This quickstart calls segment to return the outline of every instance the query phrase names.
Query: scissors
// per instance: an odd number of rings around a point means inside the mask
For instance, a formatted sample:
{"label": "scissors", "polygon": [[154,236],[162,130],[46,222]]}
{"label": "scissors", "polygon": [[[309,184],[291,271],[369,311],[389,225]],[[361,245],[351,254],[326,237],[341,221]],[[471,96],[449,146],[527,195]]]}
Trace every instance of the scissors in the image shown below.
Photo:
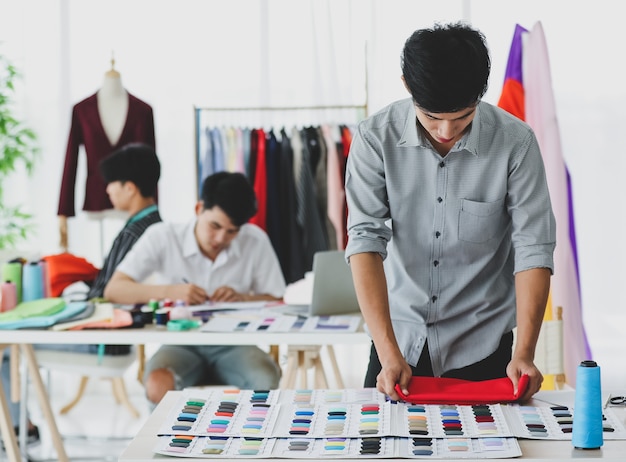
{"label": "scissors", "polygon": [[609,404],[614,405],[622,405],[626,404],[626,396],[611,396],[609,399]]}

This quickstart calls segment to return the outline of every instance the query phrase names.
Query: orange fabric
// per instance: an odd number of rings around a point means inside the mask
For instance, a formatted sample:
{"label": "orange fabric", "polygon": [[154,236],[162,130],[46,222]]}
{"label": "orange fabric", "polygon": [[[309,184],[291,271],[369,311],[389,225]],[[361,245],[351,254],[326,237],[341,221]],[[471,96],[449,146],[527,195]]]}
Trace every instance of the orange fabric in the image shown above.
{"label": "orange fabric", "polygon": [[59,297],[67,286],[75,282],[81,281],[88,282],[94,281],[97,276],[99,269],[82,257],[78,257],[70,253],[62,253],[60,254],[41,257],[47,262],[47,271],[50,287],[50,297]]}
{"label": "orange fabric", "polygon": [[516,116],[520,119],[525,121],[525,96],[524,89],[521,83],[513,79],[507,79],[504,84],[502,93],[498,103],[499,107]]}

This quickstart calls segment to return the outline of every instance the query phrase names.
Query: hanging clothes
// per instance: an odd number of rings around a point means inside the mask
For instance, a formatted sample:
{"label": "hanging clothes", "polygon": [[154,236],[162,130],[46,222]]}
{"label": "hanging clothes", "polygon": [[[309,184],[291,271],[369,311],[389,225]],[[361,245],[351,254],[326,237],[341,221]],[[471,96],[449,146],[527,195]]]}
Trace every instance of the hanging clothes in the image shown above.
{"label": "hanging clothes", "polygon": [[[350,148],[344,144],[352,138],[348,126],[326,125],[275,129],[223,127],[204,128],[207,134],[205,152],[203,163],[210,163],[213,173],[220,170],[239,171],[246,174],[257,196],[258,208],[257,214],[250,220],[266,231],[279,260],[286,282],[290,283],[302,279],[305,273],[311,270],[315,252],[332,249],[343,249],[347,240],[346,229],[346,212],[344,182],[346,154]],[[215,158],[209,162],[205,155],[210,152]]]}

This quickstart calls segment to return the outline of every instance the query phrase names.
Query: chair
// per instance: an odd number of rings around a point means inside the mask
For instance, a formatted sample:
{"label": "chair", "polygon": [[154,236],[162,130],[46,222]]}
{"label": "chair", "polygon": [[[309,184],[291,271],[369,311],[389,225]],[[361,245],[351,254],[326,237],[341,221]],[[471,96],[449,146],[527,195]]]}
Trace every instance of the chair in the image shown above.
{"label": "chair", "polygon": [[[313,368],[314,382],[314,388],[329,388],[327,377],[323,364],[321,355],[322,351],[322,346],[318,345],[289,345],[287,355],[287,363],[282,381],[280,387],[282,389],[292,389],[296,388],[298,376],[300,377],[299,387],[306,389],[309,388],[308,383],[308,375],[309,369]],[[337,388],[344,388],[344,383],[337,362],[333,345],[326,345],[327,352],[335,378]]]}
{"label": "chair", "polygon": [[116,355],[106,355],[100,358],[98,355],[85,353],[48,350],[36,350],[36,356],[39,366],[50,371],[59,371],[80,374],[81,376],[76,396],[68,403],[59,410],[60,414],[66,414],[80,401],[84,394],[89,378],[107,379],[111,381],[113,395],[117,404],[123,404],[129,411],[133,417],[138,418],[140,414],[129,399],[123,377],[128,369],[137,360],[139,364],[138,379],[142,383],[143,369],[145,360],[144,345],[135,346],[128,354]]}

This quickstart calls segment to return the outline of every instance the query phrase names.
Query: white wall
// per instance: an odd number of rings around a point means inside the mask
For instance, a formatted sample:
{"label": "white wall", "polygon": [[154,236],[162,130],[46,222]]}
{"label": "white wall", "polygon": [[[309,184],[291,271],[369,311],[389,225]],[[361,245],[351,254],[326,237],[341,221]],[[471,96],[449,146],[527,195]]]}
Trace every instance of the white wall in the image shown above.
{"label": "white wall", "polygon": [[[11,200],[24,203],[37,218],[39,231],[26,250],[44,253],[58,252],[57,203],[72,105],[98,90],[113,51],[125,88],[154,107],[158,154],[162,160],[161,209],[164,219],[182,221],[191,216],[195,197],[194,106],[222,106],[360,104],[365,99],[364,51],[367,42],[368,93],[370,113],[405,94],[400,81],[399,57],[403,43],[413,30],[440,21],[467,19],[486,34],[493,63],[490,89],[484,99],[495,104],[499,96],[514,26],[517,22],[529,29],[540,19],[549,48],[554,88],[565,156],[573,182],[585,322],[594,354],[601,363],[604,352],[619,342],[623,328],[620,289],[625,273],[620,261],[624,253],[621,178],[626,159],[620,147],[621,118],[626,96],[620,64],[624,39],[617,1],[544,0],[441,0],[436,2],[423,0],[190,0],[168,1],[140,0],[0,0],[0,52],[9,56],[25,76],[19,88],[19,110],[39,135],[43,155],[34,176],[28,180],[19,174],[12,182]],[[100,263],[100,226],[80,213],[70,221],[70,250]],[[122,223],[109,222],[104,238],[104,248]],[[82,207],[83,175],[77,182],[77,211]]]}

